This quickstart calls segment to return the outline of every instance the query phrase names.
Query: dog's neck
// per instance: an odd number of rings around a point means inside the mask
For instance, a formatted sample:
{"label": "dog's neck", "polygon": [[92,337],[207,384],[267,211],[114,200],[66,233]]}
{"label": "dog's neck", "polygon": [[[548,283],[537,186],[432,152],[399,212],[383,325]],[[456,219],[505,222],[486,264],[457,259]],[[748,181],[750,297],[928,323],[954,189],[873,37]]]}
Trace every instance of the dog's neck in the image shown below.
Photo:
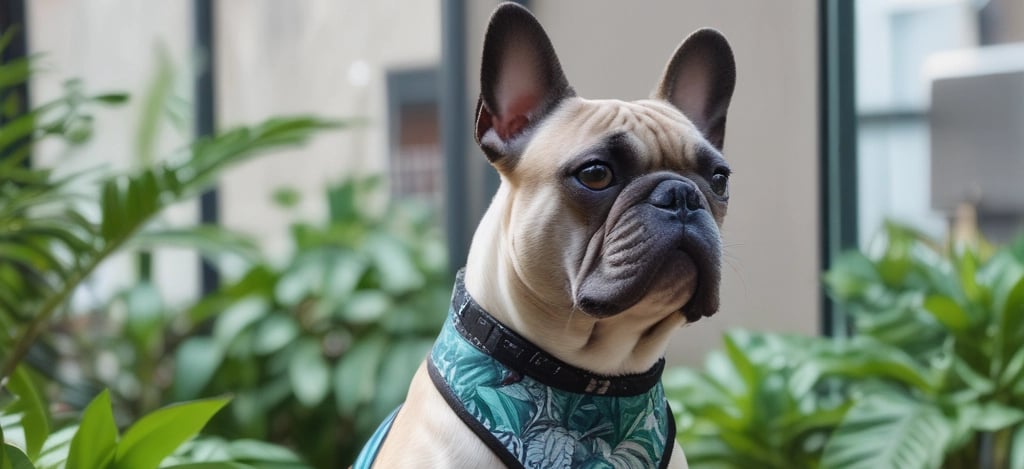
{"label": "dog's neck", "polygon": [[508,194],[501,188],[498,192],[473,238],[465,270],[465,284],[467,290],[477,303],[499,321],[557,358],[571,365],[602,375],[618,375],[644,372],[652,367],[663,355],[673,332],[685,322],[685,317],[675,312],[665,312],[654,319],[640,320],[628,311],[612,317],[597,319],[573,309],[571,296],[567,294],[563,304],[553,304],[531,289],[516,267],[508,241],[503,233],[501,219],[508,215],[495,208],[508,205],[498,201]]}

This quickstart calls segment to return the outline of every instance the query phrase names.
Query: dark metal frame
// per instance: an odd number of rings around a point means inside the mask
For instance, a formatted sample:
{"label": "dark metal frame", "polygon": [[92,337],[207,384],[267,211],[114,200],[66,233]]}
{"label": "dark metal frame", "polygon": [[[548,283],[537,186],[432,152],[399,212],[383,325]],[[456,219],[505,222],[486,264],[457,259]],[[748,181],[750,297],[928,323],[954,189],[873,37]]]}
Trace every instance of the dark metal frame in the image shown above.
{"label": "dark metal frame", "polygon": [[466,230],[468,212],[465,202],[468,196],[467,185],[467,148],[464,131],[468,129],[470,120],[466,107],[466,100],[465,0],[442,0],[442,49],[440,99],[441,143],[445,161],[445,205],[446,233],[450,271],[453,273],[464,265],[468,251],[470,233]]}
{"label": "dark metal frame", "polygon": [[[216,111],[215,88],[216,79],[215,6],[213,0],[194,0],[193,6],[194,22],[194,47],[204,59],[195,79],[194,88],[195,138],[200,138],[213,135],[216,130]],[[214,224],[219,222],[219,195],[216,186],[200,195],[200,222],[204,224]],[[209,259],[200,259],[200,270],[201,294],[205,296],[217,290],[220,285],[219,273]]]}
{"label": "dark metal frame", "polygon": [[[819,84],[820,140],[821,265],[822,271],[829,269],[839,254],[844,250],[858,247],[858,209],[857,196],[858,182],[856,89],[855,84],[855,28],[854,0],[819,0],[819,54],[820,80]],[[822,289],[821,300],[821,332],[826,335],[835,336],[847,335],[850,331],[849,320],[834,301],[828,298]]]}
{"label": "dark metal frame", "polygon": [[[2,62],[7,62],[22,57],[26,57],[28,52],[27,41],[27,20],[24,0],[6,0],[0,4],[0,33],[4,33],[11,28],[16,28],[11,43],[2,52]],[[10,91],[0,98],[6,100],[9,92],[19,96],[20,108],[13,117],[28,111],[30,104],[29,83],[25,82],[12,88]],[[22,145],[9,145],[7,150],[0,154],[0,161],[10,154],[18,149]],[[0,126],[8,120],[0,114]],[[31,155],[23,161],[25,165],[30,164]]]}
{"label": "dark metal frame", "polygon": [[[487,164],[482,171],[475,171],[469,163],[468,158],[473,151],[468,144],[466,132],[472,129],[474,116],[469,113],[471,102],[466,93],[466,23],[465,12],[467,4],[465,0],[442,0],[442,47],[440,99],[441,137],[442,150],[445,160],[445,201],[446,232],[450,269],[452,274],[465,264],[471,237],[475,227],[472,201],[489,200],[497,190],[500,180],[496,171]],[[528,7],[530,2],[526,0],[515,0],[520,4]],[[470,184],[472,178],[480,178],[481,184]]]}

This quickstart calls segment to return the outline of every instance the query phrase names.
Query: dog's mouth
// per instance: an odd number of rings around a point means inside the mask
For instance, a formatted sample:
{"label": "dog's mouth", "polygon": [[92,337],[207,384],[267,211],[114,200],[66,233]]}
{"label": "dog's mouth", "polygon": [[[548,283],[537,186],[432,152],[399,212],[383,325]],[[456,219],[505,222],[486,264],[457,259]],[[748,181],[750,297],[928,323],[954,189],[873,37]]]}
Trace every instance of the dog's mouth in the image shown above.
{"label": "dog's mouth", "polygon": [[641,303],[651,302],[652,308],[678,311],[690,322],[715,314],[719,308],[720,268],[721,251],[718,227],[710,211],[696,203],[675,202],[667,203],[657,192],[667,180],[669,189],[682,193],[696,189],[684,187],[694,183],[677,176],[641,181],[637,188],[626,188],[620,196],[622,208],[613,207],[604,230],[597,234],[588,253],[575,296],[576,308],[597,319],[617,315]]}
{"label": "dog's mouth", "polygon": [[694,260],[698,272],[690,299],[678,311],[686,317],[688,323],[692,323],[704,317],[709,317],[715,314],[719,309],[721,276],[720,251],[719,243],[715,242],[713,246],[706,249],[692,250],[680,246],[679,250],[685,252]]}

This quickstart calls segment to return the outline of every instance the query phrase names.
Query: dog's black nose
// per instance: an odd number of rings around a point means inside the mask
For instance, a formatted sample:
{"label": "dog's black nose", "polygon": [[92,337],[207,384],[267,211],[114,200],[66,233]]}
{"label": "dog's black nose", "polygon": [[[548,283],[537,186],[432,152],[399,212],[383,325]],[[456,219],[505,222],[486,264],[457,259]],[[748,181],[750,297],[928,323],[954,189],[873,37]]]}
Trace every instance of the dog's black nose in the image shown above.
{"label": "dog's black nose", "polygon": [[672,179],[661,182],[657,185],[648,198],[648,203],[656,207],[673,212],[690,212],[699,210],[704,208],[701,196],[697,188],[693,183],[686,181]]}

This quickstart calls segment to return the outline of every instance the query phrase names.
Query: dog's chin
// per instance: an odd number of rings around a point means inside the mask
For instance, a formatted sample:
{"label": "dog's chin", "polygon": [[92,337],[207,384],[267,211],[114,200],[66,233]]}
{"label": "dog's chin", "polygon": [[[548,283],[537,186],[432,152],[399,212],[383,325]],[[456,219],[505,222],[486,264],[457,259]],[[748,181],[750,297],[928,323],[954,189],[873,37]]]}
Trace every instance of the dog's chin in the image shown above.
{"label": "dog's chin", "polygon": [[[597,319],[607,318],[628,312],[640,316],[676,314],[685,314],[690,303],[699,296],[697,289],[700,283],[701,269],[696,261],[686,250],[678,249],[650,259],[616,266],[611,274],[607,268],[597,271],[583,281],[575,300],[577,309],[587,315]],[[636,275],[644,271],[649,275]]]}

